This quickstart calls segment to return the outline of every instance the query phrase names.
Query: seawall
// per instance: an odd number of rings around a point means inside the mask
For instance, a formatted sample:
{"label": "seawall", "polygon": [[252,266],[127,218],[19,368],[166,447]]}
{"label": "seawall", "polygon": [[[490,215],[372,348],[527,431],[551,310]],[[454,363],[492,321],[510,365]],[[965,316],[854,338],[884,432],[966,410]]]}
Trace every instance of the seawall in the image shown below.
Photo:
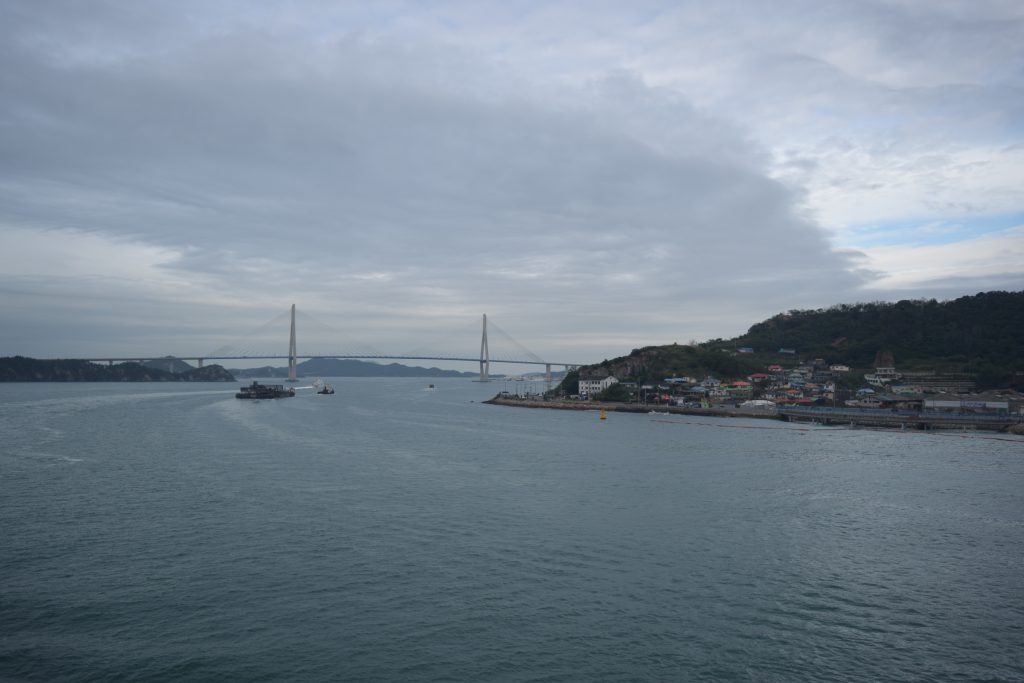
{"label": "seawall", "polygon": [[641,413],[650,413],[729,417],[740,417],[766,419],[779,419],[774,410],[734,408],[726,407],[700,408],[689,408],[677,406],[649,405],[631,403],[597,402],[570,400],[549,400],[503,396],[499,395],[483,403],[516,407],[564,410],[594,411],[603,409],[608,412]]}
{"label": "seawall", "polygon": [[718,407],[700,408],[669,406],[553,399],[525,398],[499,395],[483,403],[514,407],[565,410],[589,411],[604,410],[608,412],[674,414],[679,415],[768,419],[799,422],[810,422],[827,425],[926,430],[982,430],[1024,435],[1024,424],[1020,419],[1007,416],[904,413],[890,413],[883,411],[860,411],[845,409],[786,408],[781,410],[769,409],[747,409],[735,407]]}

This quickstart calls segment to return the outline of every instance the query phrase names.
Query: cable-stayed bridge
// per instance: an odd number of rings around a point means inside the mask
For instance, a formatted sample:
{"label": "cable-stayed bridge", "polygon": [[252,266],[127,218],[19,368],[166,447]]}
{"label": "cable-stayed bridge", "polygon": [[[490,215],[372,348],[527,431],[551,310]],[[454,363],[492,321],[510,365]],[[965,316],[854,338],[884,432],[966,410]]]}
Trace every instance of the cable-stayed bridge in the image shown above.
{"label": "cable-stayed bridge", "polygon": [[[483,315],[480,330],[479,355],[462,352],[447,352],[433,348],[421,348],[406,353],[392,354],[379,352],[368,346],[350,339],[341,339],[347,336],[310,316],[303,316],[305,322],[319,328],[334,342],[325,342],[328,346],[332,343],[344,343],[345,348],[340,350],[336,347],[327,350],[299,353],[296,322],[296,308],[293,303],[290,310],[276,317],[240,340],[201,355],[184,355],[164,354],[160,356],[139,357],[113,356],[83,359],[94,362],[146,362],[171,355],[178,359],[196,362],[200,368],[207,361],[234,360],[288,360],[288,380],[296,381],[296,366],[299,359],[414,360],[464,362],[479,363],[481,381],[489,381],[490,365],[496,363],[545,366],[546,380],[551,381],[552,366],[564,366],[567,370],[576,367],[579,363],[554,362],[543,359],[521,344]],[[268,331],[276,337],[277,329],[285,320],[289,321],[288,352],[284,353],[264,350]],[[440,342],[446,348],[461,348],[464,341],[448,339]],[[491,337],[499,340],[497,353],[492,354]]]}

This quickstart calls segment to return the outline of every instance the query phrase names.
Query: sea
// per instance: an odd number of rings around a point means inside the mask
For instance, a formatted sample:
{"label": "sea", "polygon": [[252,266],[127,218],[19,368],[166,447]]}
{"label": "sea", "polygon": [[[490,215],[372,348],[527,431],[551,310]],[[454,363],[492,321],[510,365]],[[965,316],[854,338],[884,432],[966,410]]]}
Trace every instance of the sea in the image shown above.
{"label": "sea", "polygon": [[564,411],[502,407],[483,403],[504,386],[459,379],[334,378],[335,395],[318,395],[302,380],[293,399],[246,401],[233,397],[239,384],[117,383],[0,383],[0,681],[1024,681],[1024,438],[984,432],[875,431],[744,419]]}

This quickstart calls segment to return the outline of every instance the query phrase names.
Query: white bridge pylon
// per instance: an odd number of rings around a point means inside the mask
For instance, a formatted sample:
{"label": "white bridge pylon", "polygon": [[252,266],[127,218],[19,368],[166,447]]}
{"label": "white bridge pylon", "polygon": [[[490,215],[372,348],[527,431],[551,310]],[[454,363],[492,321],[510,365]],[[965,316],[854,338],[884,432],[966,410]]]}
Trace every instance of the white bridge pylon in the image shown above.
{"label": "white bridge pylon", "polygon": [[296,372],[297,362],[296,334],[295,315],[295,304],[291,304],[290,329],[290,334],[288,358],[288,381],[293,382],[297,381],[297,376]]}
{"label": "white bridge pylon", "polygon": [[487,315],[483,313],[482,335],[480,355],[480,382],[486,382],[490,381],[489,374],[489,351],[487,335]]}

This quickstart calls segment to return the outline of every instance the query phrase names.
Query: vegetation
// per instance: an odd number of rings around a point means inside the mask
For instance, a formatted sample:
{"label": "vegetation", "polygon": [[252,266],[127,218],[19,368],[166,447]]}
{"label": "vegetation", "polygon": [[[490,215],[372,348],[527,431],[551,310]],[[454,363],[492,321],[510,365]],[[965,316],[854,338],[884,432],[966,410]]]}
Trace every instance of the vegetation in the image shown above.
{"label": "vegetation", "polygon": [[[755,359],[742,355],[704,347],[673,344],[666,346],[654,346],[635,349],[628,356],[581,368],[582,372],[595,376],[613,375],[620,380],[637,382],[638,384],[659,382],[666,378],[677,376],[702,377],[709,375],[721,377],[742,376],[762,370],[764,366]],[[567,393],[574,393],[562,384],[559,388]],[[575,378],[577,391],[579,372]]]}
{"label": "vegetation", "polygon": [[[731,340],[714,340],[698,345],[673,345],[635,349],[627,356],[581,368],[584,377],[612,374],[621,380],[652,383],[674,376],[737,378],[761,371],[770,363],[792,366],[799,360],[821,358],[832,364],[849,365],[855,372],[840,379],[841,384],[859,385],[863,371],[872,368],[877,352],[891,351],[899,369],[904,371],[923,370],[973,374],[979,389],[1011,387],[1024,390],[1024,292],[988,292],[944,302],[932,300],[906,300],[893,303],[840,304],[827,309],[789,311],[752,326],[746,334]],[[795,353],[782,353],[779,349],[790,349]]]}
{"label": "vegetation", "polygon": [[175,373],[137,363],[122,363],[114,365],[101,365],[84,360],[65,359],[59,360],[41,360],[19,356],[0,358],[0,381],[15,382],[48,381],[64,382],[73,381],[224,381],[234,382],[235,378],[220,365],[212,365],[201,368],[195,368],[179,373]]}
{"label": "vegetation", "polygon": [[579,393],[579,370],[575,369],[567,372],[564,378],[563,378],[556,391],[551,393],[561,392],[566,395],[574,395]]}
{"label": "vegetation", "polygon": [[817,310],[793,310],[752,326],[747,334],[727,342],[711,342],[713,347],[734,349],[747,347],[776,356],[779,348],[793,348],[802,357],[818,357],[857,368],[872,367],[876,353],[884,349],[892,352],[900,369],[975,373],[979,386],[990,387],[1008,386],[1021,382],[1020,374],[1024,369],[1024,292],[988,292],[944,302],[933,300],[905,300],[894,303],[845,304]]}

